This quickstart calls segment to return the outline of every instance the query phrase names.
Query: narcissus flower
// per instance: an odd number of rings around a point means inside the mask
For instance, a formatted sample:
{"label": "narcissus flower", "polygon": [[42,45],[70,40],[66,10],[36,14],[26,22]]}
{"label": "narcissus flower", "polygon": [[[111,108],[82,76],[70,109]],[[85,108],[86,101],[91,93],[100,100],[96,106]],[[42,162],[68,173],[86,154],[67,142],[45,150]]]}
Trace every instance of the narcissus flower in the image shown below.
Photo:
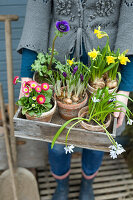
{"label": "narcissus flower", "polygon": [[34,88],[38,85],[35,81],[31,81],[30,83],[30,87],[33,88]]}
{"label": "narcissus flower", "polygon": [[101,27],[99,25],[98,29],[94,29],[94,34],[96,34],[97,38],[100,39],[107,36],[108,38],[108,34],[106,32],[100,31]]}
{"label": "narcissus flower", "polygon": [[29,93],[25,93],[24,95],[25,97],[29,97]]}
{"label": "narcissus flower", "polygon": [[29,88],[27,87],[23,87],[22,90],[23,93],[29,93]]}
{"label": "narcissus flower", "polygon": [[74,62],[74,58],[71,60],[67,60],[67,63],[71,66]]}
{"label": "narcissus flower", "polygon": [[43,95],[38,95],[37,98],[37,102],[40,104],[44,104],[46,100],[45,96]]}
{"label": "narcissus flower", "polygon": [[58,31],[63,32],[68,32],[70,29],[70,27],[67,21],[57,21],[56,24],[56,29],[57,27]]}
{"label": "narcissus flower", "polygon": [[47,83],[43,83],[42,82],[41,87],[44,91],[47,91],[49,88],[49,84]]}
{"label": "narcissus flower", "polygon": [[13,80],[13,84],[16,85],[17,84],[19,80],[19,76],[15,76],[15,78]]}
{"label": "narcissus flower", "polygon": [[126,63],[128,62],[132,62],[127,58],[129,57],[127,57],[122,54],[118,56],[118,60],[119,59],[121,64],[124,65],[128,64]]}
{"label": "narcissus flower", "polygon": [[88,54],[94,61],[99,53],[99,51],[96,51],[93,47],[93,51],[88,52]]}
{"label": "narcissus flower", "polygon": [[41,86],[36,86],[35,88],[36,92],[41,92],[42,89]]}
{"label": "narcissus flower", "polygon": [[35,102],[36,98],[35,95],[34,97],[33,95],[32,100],[34,100]]}
{"label": "narcissus flower", "polygon": [[108,65],[112,63],[115,63],[115,59],[117,59],[117,57],[110,56],[106,56],[107,61]]}

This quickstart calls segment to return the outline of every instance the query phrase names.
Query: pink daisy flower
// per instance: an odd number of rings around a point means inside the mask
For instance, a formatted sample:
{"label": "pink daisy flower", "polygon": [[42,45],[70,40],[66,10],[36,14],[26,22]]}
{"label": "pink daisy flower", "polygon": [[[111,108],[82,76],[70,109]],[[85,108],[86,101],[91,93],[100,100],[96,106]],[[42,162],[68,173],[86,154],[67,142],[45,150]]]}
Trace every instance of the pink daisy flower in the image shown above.
{"label": "pink daisy flower", "polygon": [[41,86],[44,91],[47,91],[49,88],[49,84],[47,83],[42,83]]}
{"label": "pink daisy flower", "polygon": [[35,81],[31,81],[30,83],[30,87],[33,88],[34,88],[38,85]]}
{"label": "pink daisy flower", "polygon": [[29,93],[29,88],[27,87],[23,87],[22,90],[23,93]]}
{"label": "pink daisy flower", "polygon": [[13,80],[13,84],[16,85],[17,84],[19,80],[19,76],[15,76],[15,78]]}
{"label": "pink daisy flower", "polygon": [[38,95],[36,100],[38,100],[36,101],[40,104],[44,104],[46,100],[46,99],[44,95]]}
{"label": "pink daisy flower", "polygon": [[35,88],[36,92],[41,92],[42,89],[41,86],[36,86]]}
{"label": "pink daisy flower", "polygon": [[25,93],[25,95],[24,93],[25,97],[29,97],[30,96],[29,93]]}

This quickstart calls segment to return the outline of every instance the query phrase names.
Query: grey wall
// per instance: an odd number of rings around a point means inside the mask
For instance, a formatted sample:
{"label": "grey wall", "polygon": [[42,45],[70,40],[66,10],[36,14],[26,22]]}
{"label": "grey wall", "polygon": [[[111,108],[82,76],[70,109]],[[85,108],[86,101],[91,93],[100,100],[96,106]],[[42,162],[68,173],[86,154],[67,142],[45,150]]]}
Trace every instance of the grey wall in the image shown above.
{"label": "grey wall", "polygon": [[[14,14],[19,16],[19,20],[11,23],[12,31],[12,46],[13,62],[14,76],[19,75],[20,75],[21,56],[21,55],[16,52],[16,49],[21,36],[23,24],[24,22],[25,13],[27,0],[0,0],[0,15]],[[5,40],[5,36],[4,23],[2,22],[0,22],[0,81],[3,85],[5,102],[8,102],[8,98],[7,91],[8,91],[7,86],[7,82],[6,63],[6,59]],[[18,85],[14,87],[15,93],[15,101],[17,100],[19,93],[19,85],[20,87],[19,83]]]}

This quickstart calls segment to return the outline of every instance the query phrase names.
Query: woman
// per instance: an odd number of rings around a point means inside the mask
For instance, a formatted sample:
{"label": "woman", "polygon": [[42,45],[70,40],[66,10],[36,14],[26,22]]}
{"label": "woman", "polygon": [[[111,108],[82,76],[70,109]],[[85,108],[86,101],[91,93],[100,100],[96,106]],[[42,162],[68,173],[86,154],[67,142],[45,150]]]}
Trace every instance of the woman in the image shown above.
{"label": "woman", "polygon": [[[77,59],[81,59],[86,65],[88,62],[87,53],[90,49],[97,48],[97,46],[103,47],[106,43],[106,39],[99,40],[94,37],[94,29],[101,25],[101,30],[107,32],[110,38],[110,43],[111,49],[115,51],[119,47],[122,53],[125,49],[129,49],[128,54],[131,61],[127,66],[121,68],[122,80],[119,89],[119,93],[129,95],[129,92],[133,90],[133,68],[132,64],[133,60],[133,22],[132,18],[133,14],[133,3],[127,0],[86,0],[28,0],[25,22],[21,39],[17,50],[22,54],[21,76],[23,81],[31,79],[33,75],[30,67],[36,58],[38,52],[47,52],[48,47],[51,47],[54,36],[54,28],[56,21],[67,20],[70,26],[70,30],[67,35],[64,35],[63,38],[58,38],[56,41],[55,48],[59,53],[57,57],[64,64],[66,55],[74,55]],[[53,176],[55,177],[58,184],[54,195],[52,199],[55,200],[68,200],[68,184],[70,169],[70,163],[71,155],[65,154],[63,145],[55,145],[52,151],[49,144],[49,159]],[[92,187],[93,180],[97,173],[102,161],[103,152],[91,150],[83,149],[82,158],[82,179],[79,200],[93,200],[94,198]],[[118,118],[117,123],[117,127],[121,127],[124,118],[124,114],[122,112],[113,114]],[[127,104],[127,98],[123,97],[118,98],[126,104]]]}

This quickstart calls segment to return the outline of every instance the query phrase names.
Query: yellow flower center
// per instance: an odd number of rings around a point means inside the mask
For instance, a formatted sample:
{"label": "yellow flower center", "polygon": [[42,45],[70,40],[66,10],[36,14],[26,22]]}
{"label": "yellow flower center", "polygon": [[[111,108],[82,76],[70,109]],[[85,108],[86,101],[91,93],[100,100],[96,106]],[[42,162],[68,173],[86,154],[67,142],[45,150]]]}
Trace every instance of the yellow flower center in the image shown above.
{"label": "yellow flower center", "polygon": [[43,102],[43,98],[41,97],[40,96],[39,101]]}

